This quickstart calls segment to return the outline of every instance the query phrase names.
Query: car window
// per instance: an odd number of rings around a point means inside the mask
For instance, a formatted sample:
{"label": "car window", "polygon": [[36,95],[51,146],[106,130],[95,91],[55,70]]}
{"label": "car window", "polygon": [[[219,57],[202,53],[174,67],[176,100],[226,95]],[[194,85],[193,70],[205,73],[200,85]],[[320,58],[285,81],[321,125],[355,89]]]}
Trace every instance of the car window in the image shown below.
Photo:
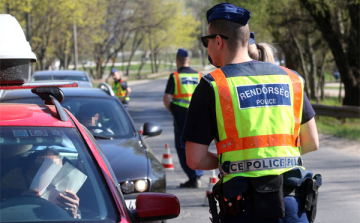
{"label": "car window", "polygon": [[[113,207],[111,195],[99,169],[92,157],[88,152],[88,148],[76,130],[71,128],[39,127],[2,127],[0,129],[0,146],[1,150],[0,163],[1,176],[0,180],[0,211],[1,221],[11,222],[48,221],[68,221],[75,218],[85,220],[98,222],[116,219],[117,213]],[[59,193],[79,202],[79,207],[77,211],[71,203],[65,201]]]}
{"label": "car window", "polygon": [[66,75],[53,75],[53,80],[64,80],[79,81],[89,81],[86,76],[82,76],[68,75],[70,76]]}
{"label": "car window", "polygon": [[39,81],[54,80],[59,80],[76,81],[84,81],[88,82],[89,80],[86,76],[82,75],[43,75],[39,76],[35,75],[33,77],[33,81]]}
{"label": "car window", "polygon": [[44,81],[51,80],[52,77],[50,76],[34,76],[32,80],[35,81]]}
{"label": "car window", "polygon": [[82,124],[90,130],[94,136],[99,136],[117,138],[129,138],[135,136],[135,130],[132,124],[129,119],[128,115],[117,101],[111,98],[96,98],[74,97],[65,97],[65,99],[62,103],[62,106],[68,109],[79,121]]}

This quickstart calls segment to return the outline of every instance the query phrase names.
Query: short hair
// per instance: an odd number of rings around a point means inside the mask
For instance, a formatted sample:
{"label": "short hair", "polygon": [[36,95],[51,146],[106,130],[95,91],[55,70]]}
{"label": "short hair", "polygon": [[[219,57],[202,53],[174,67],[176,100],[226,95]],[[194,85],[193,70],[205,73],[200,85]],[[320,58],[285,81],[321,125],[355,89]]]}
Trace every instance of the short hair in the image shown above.
{"label": "short hair", "polygon": [[245,48],[247,49],[250,36],[250,30],[248,25],[242,25],[238,23],[223,19],[218,19],[210,22],[209,26],[210,34],[221,34],[228,37],[227,42],[228,48],[229,50],[234,49],[236,49],[240,47]]}
{"label": "short hair", "polygon": [[182,65],[186,64],[187,61],[189,61],[189,57],[186,57],[176,56],[176,60]]}

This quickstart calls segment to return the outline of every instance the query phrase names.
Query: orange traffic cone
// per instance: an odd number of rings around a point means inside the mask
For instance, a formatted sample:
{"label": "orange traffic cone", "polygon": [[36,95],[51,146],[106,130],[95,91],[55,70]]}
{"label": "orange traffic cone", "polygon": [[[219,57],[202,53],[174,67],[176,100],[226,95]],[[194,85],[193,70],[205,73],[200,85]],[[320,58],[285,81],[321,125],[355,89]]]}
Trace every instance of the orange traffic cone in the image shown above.
{"label": "orange traffic cone", "polygon": [[205,196],[204,200],[204,204],[202,205],[207,206],[209,206],[208,198],[208,194],[211,193],[212,193],[213,186],[217,183],[217,177],[215,173],[215,170],[212,170],[212,176],[209,177],[209,182],[207,190]]}
{"label": "orange traffic cone", "polygon": [[165,169],[170,170],[174,170],[174,167],[173,162],[171,156],[170,150],[167,143],[166,145],[165,143],[165,153],[163,155],[162,161],[162,165],[163,165]]}

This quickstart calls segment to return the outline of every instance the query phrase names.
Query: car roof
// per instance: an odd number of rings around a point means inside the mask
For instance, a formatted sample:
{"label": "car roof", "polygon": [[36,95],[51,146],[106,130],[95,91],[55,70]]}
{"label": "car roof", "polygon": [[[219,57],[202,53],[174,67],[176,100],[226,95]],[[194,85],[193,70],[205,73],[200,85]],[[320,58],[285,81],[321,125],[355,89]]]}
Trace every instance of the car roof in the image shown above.
{"label": "car roof", "polygon": [[[79,97],[94,97],[113,98],[103,90],[99,88],[90,88],[76,87],[74,88],[61,88],[65,96],[66,97],[70,97],[74,96]],[[17,90],[5,91],[0,99],[1,100],[5,99],[5,101],[8,100],[22,98],[31,98],[38,97],[38,96],[30,92],[32,91],[28,89],[20,89],[22,90]]]}
{"label": "car roof", "polygon": [[82,76],[86,75],[86,73],[85,71],[71,70],[46,70],[42,71],[36,71],[33,75],[39,76],[56,75],[69,75],[78,76]]}
{"label": "car roof", "polygon": [[0,126],[40,126],[63,127],[69,127],[74,128],[74,124],[70,120],[64,121],[59,120],[59,117],[55,107],[51,105],[47,106],[41,106],[33,104],[26,104],[6,103],[2,103],[0,106]]}

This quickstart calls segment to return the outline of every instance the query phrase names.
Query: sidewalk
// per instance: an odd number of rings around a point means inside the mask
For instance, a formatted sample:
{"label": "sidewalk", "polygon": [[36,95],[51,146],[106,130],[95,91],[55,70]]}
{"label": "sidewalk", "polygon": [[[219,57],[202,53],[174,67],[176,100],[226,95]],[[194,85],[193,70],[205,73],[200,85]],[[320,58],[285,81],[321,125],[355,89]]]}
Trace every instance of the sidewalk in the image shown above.
{"label": "sidewalk", "polygon": [[345,139],[330,135],[319,134],[320,147],[324,147],[325,146],[340,150],[347,153],[358,156],[360,156],[360,142],[358,141]]}

